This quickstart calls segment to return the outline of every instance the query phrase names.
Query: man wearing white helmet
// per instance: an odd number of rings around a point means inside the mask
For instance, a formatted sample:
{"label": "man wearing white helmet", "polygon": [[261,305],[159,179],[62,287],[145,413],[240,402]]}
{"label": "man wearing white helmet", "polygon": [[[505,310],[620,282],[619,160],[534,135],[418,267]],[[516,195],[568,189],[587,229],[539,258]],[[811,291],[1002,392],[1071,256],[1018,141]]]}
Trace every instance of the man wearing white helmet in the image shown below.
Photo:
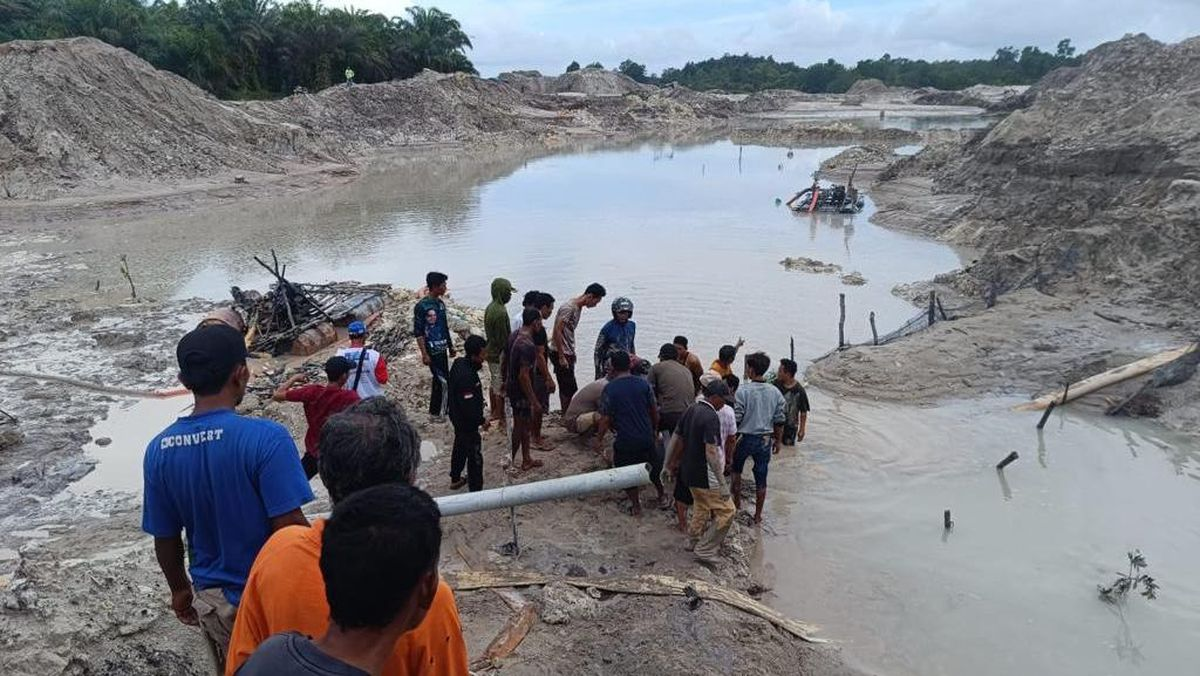
{"label": "man wearing white helmet", "polygon": [[625,352],[632,356],[636,356],[635,341],[636,325],[632,318],[634,306],[631,300],[625,297],[619,297],[613,301],[611,308],[613,319],[606,323],[600,331],[594,354],[595,378],[599,379],[603,377],[607,371],[608,361],[611,354],[620,351]]}
{"label": "man wearing white helmet", "polygon": [[383,387],[388,381],[388,373],[385,359],[379,352],[365,346],[366,326],[362,321],[353,321],[348,328],[351,346],[339,349],[337,355],[344,358],[351,363],[352,367],[345,385],[346,389],[355,390],[361,399],[384,395]]}

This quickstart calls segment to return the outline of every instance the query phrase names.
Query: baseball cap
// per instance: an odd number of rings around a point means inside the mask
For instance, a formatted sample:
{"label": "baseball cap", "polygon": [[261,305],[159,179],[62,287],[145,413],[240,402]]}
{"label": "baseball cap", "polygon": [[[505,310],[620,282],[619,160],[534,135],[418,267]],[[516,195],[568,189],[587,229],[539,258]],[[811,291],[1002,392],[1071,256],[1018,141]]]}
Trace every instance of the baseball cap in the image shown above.
{"label": "baseball cap", "polygon": [[223,323],[199,327],[185,335],[178,343],[176,352],[181,382],[190,390],[199,394],[215,394],[228,380],[237,365],[245,363],[248,355],[243,336],[235,329]]}
{"label": "baseball cap", "polygon": [[366,327],[363,321],[353,321],[348,326],[348,334],[352,336],[361,336],[366,334]]}

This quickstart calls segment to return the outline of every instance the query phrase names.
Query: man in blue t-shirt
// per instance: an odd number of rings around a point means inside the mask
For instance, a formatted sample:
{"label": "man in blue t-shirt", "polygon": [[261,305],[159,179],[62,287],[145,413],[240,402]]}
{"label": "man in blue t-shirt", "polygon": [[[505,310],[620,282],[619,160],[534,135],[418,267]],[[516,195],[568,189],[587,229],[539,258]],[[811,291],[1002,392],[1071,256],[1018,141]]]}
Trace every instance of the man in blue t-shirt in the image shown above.
{"label": "man in blue t-shirt", "polygon": [[[654,392],[646,379],[630,374],[631,358],[628,352],[618,351],[610,355],[611,376],[601,395],[598,411],[600,415],[594,447],[598,453],[603,449],[603,437],[609,428],[614,430],[613,467],[651,463],[651,475],[661,505],[665,498],[660,476],[664,458],[656,451],[655,434],[659,421]],[[635,487],[626,491],[632,503],[631,512],[634,516],[641,516],[639,489]]]}
{"label": "man in blue t-shirt", "polygon": [[[144,458],[143,530],[154,537],[155,554],[171,591],[171,605],[181,623],[200,626],[223,672],[225,656],[243,586],[256,555],[272,532],[289,525],[309,525],[300,508],[314,499],[300,462],[297,447],[285,428],[275,422],[240,416],[233,411],[243,398],[249,377],[243,336],[228,326],[203,326],[182,337],[176,349],[181,382],[194,396],[193,414],[178,419],[149,443]],[[185,550],[190,567],[185,570]]]}

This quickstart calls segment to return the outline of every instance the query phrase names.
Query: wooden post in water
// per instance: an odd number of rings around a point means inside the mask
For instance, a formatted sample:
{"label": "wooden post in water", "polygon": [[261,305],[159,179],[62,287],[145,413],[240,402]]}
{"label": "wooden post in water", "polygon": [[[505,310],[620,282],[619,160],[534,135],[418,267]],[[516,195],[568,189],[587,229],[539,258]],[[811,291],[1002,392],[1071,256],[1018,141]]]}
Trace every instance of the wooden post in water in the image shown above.
{"label": "wooden post in water", "polygon": [[839,323],[839,340],[838,349],[845,347],[844,329],[845,317],[846,313],[845,308],[845,294],[840,292],[839,297],[840,312]]}
{"label": "wooden post in water", "polygon": [[934,291],[929,291],[928,318],[928,322],[931,326],[935,323],[936,319],[935,311],[936,307],[936,297]]}
{"label": "wooden post in water", "polygon": [[875,318],[875,314],[872,310],[869,314],[869,321],[872,334],[873,338],[873,345],[878,345],[878,338]]}
{"label": "wooden post in water", "polygon": [[1037,429],[1041,431],[1044,427],[1049,417],[1057,405],[1057,402],[1051,402],[1047,407],[1044,412],[1041,418],[1037,424]]}
{"label": "wooden post in water", "polygon": [[795,347],[794,336],[790,336],[790,357],[794,362],[795,358]]}

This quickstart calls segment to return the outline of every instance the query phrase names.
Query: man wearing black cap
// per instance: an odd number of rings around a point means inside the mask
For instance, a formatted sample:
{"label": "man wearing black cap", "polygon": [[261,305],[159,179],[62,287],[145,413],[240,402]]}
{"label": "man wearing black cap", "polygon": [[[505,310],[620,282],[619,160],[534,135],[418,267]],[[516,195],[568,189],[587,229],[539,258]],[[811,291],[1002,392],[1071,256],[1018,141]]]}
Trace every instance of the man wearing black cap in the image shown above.
{"label": "man wearing black cap", "polygon": [[[255,557],[271,533],[288,525],[309,525],[300,508],[314,498],[299,461],[297,449],[285,427],[275,422],[240,416],[233,410],[242,400],[250,374],[246,362],[246,347],[238,330],[221,325],[200,327],[184,336],[176,347],[181,383],[194,394],[193,414],[178,419],[149,443],[144,458],[143,530],[154,537],[155,554],[171,591],[171,606],[181,623],[200,626],[222,671],[240,595]],[[190,568],[185,569],[184,531]]]}
{"label": "man wearing black cap", "polygon": [[735,512],[728,483],[724,476],[725,464],[721,447],[721,427],[717,411],[726,406],[730,398],[730,389],[721,379],[710,379],[702,387],[703,397],[686,411],[676,430],[667,464],[667,473],[689,487],[693,501],[693,515],[688,529],[689,547],[702,562],[717,563],[720,546],[729,531]]}
{"label": "man wearing black cap", "polygon": [[272,397],[274,401],[282,402],[286,401],[303,403],[307,424],[307,429],[304,441],[305,453],[301,461],[306,476],[310,481],[318,472],[319,442],[320,432],[328,417],[345,409],[360,399],[356,391],[345,387],[354,366],[344,357],[334,355],[325,362],[325,372],[328,379],[328,385],[312,384],[296,387],[308,378],[302,373],[294,375],[276,389]]}

